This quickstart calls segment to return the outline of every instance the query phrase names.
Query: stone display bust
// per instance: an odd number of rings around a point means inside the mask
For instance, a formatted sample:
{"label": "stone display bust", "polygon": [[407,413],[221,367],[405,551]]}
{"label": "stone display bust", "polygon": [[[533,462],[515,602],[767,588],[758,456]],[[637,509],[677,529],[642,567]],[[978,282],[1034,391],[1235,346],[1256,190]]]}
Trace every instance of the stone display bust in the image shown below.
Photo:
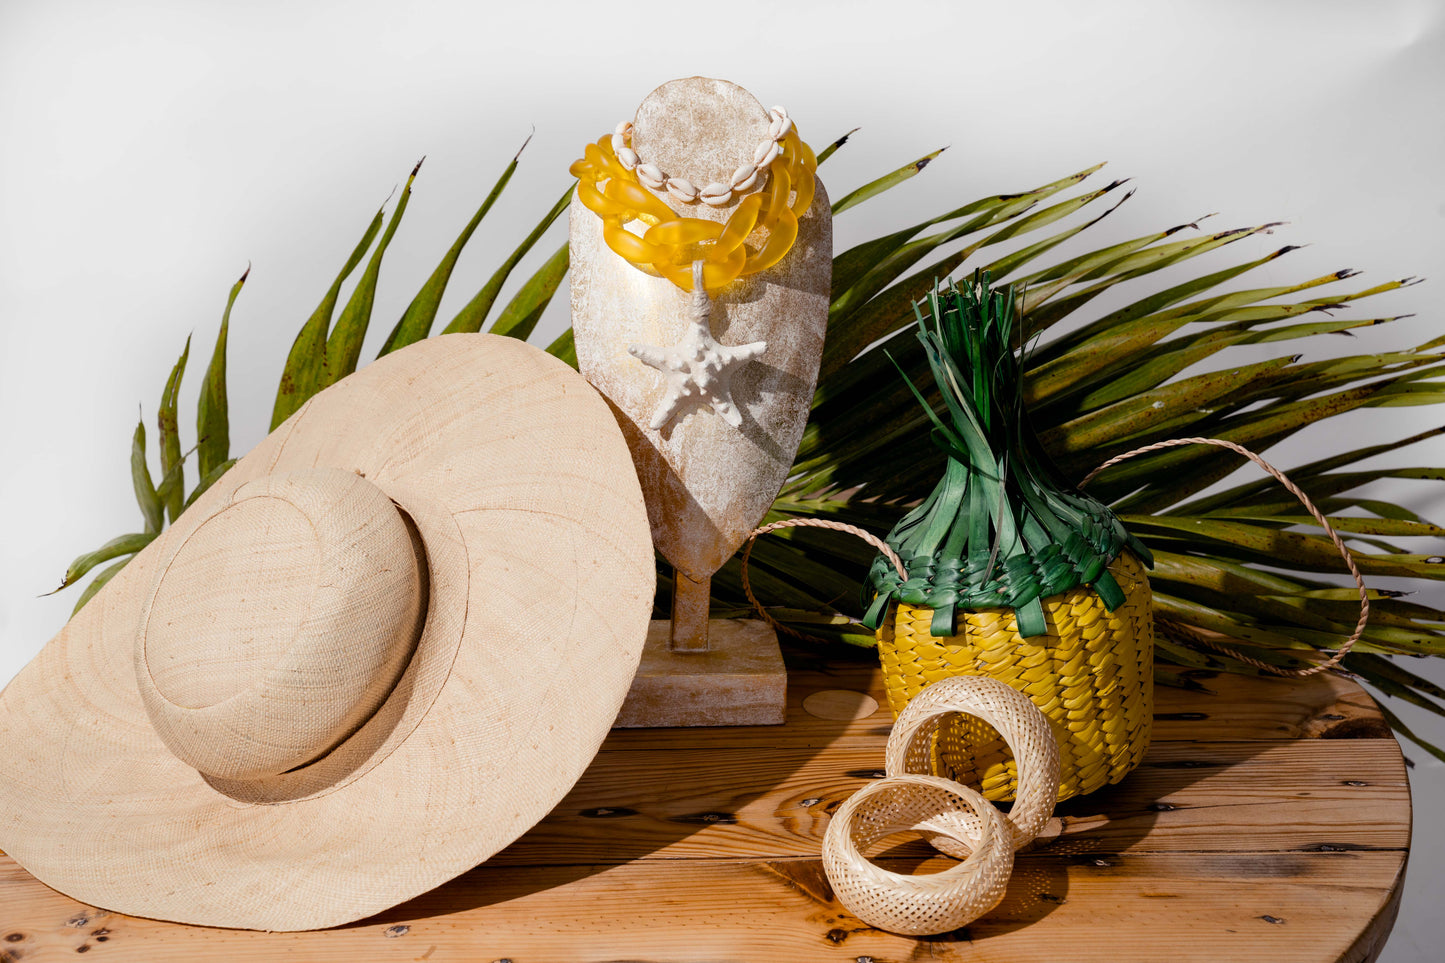
{"label": "stone display bust", "polygon": [[[571,308],[580,371],[611,403],[631,449],[645,496],[655,545],[676,570],[673,612],[667,647],[674,652],[712,651],[708,613],[711,576],[730,558],[765,514],[786,479],[808,417],[822,349],[830,295],[832,247],[831,215],[826,190],[814,179],[812,202],[796,216],[797,236],[777,263],[709,289],[707,299],[689,290],[691,249],[669,273],[621,257],[604,239],[604,219],[575,196],[570,210]],[[766,192],[774,176],[752,162],[765,150],[778,119],[749,92],[727,81],[696,77],[663,83],[638,108],[625,143],[639,184],[679,217],[724,223],[754,195]],[[744,244],[750,255],[767,243],[767,233],[756,229]],[[625,226],[635,235],[644,234],[649,224],[639,219]],[[660,174],[671,180],[660,189],[650,188]],[[726,624],[714,622],[713,636]],[[750,165],[759,173],[748,182]]]}

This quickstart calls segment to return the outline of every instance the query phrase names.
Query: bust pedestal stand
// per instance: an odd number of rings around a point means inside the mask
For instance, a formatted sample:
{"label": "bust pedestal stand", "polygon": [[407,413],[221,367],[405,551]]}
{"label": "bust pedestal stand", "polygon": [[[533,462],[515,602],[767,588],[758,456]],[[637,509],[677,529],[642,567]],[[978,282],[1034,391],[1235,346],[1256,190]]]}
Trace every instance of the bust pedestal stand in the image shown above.
{"label": "bust pedestal stand", "polygon": [[709,620],[710,579],[698,583],[677,571],[671,621],[652,621],[638,671],[614,727],[749,725],[780,725],[785,721],[786,673],[776,633],[767,623],[757,620]]}
{"label": "bust pedestal stand", "polygon": [[[664,263],[628,261],[603,236],[620,226],[584,203],[582,186],[571,204],[570,227],[572,317],[580,371],[611,403],[634,457],[657,549],[676,568],[672,621],[653,621],[639,671],[616,725],[628,727],[782,724],[787,681],[775,633],[764,622],[708,619],[710,581],[767,512],[787,476],[807,421],[822,349],[831,280],[831,218],[827,194],[815,179],[810,203],[802,177],[777,180],[766,165],[806,156],[800,140],[784,154],[776,142],[793,128],[740,86],[695,76],[663,84],[642,101],[626,135],[620,127],[611,149],[634,165],[643,195],[630,195],[660,223],[655,239],[682,225],[668,217],[725,223],[745,203],[756,206],[769,184],[804,186],[782,198],[797,223],[796,238],[781,259],[728,280],[703,297],[697,281],[710,248],[681,242]],[[760,252],[772,228],[746,237],[747,252]],[[640,236],[649,228],[638,218],[620,227]],[[662,191],[648,186],[663,171],[670,180]],[[594,201],[597,181],[583,179]]]}

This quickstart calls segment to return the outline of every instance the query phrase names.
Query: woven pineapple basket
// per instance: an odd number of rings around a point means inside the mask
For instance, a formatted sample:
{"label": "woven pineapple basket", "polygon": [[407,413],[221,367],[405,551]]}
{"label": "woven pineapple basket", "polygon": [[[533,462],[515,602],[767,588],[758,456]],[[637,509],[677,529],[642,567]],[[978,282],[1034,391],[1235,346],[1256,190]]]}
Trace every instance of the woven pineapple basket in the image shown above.
{"label": "woven pineapple basket", "polygon": [[[1110,612],[1094,590],[1081,586],[1043,600],[1046,634],[1027,638],[1020,635],[1014,610],[1002,607],[967,610],[957,615],[954,634],[942,637],[931,635],[934,609],[899,602],[877,630],[878,648],[889,705],[896,716],[928,684],[957,675],[987,676],[1006,682],[1028,696],[1052,722],[1060,753],[1060,800],[1118,782],[1139,763],[1150,740],[1153,705],[1153,626],[1149,584],[1142,563],[1127,549],[1107,567],[1126,599]],[[999,734],[978,718],[960,715],[941,727],[933,745],[934,773],[976,787],[989,800],[1013,800],[1017,786],[1017,769],[1011,752]]]}
{"label": "woven pineapple basket", "polygon": [[[1060,746],[1060,800],[1117,782],[1139,763],[1149,743],[1153,704],[1153,625],[1146,567],[1153,559],[1105,505],[1061,478],[1028,424],[1022,381],[1026,334],[1016,319],[1013,288],[990,289],[987,274],[968,282],[946,285],[916,305],[918,333],[942,406],[912,388],[934,425],[933,437],[947,455],[943,476],[931,495],[902,518],[886,540],[903,564],[901,573],[881,554],[870,573],[873,592],[864,624],[875,629],[888,698],[896,716],[926,685],[954,675],[982,675],[1004,681],[1027,695],[1052,722]],[[934,774],[976,787],[990,800],[1013,800],[1018,782],[1015,763],[999,735],[978,719],[960,716],[940,727],[933,744]]]}

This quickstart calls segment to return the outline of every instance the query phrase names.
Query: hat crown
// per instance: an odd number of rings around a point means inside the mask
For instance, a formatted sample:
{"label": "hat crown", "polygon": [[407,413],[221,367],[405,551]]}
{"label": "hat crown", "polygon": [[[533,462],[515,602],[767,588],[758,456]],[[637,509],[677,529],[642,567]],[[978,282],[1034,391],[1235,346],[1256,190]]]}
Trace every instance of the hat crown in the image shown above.
{"label": "hat crown", "polygon": [[286,772],[322,757],[365,722],[385,700],[411,657],[424,621],[427,573],[425,555],[414,526],[380,488],[354,473],[332,468],[267,476],[239,487],[229,502],[192,528],[160,566],[141,620],[135,650],[137,678],[145,708],[159,736],[174,755],[203,774],[226,779],[254,779]]}

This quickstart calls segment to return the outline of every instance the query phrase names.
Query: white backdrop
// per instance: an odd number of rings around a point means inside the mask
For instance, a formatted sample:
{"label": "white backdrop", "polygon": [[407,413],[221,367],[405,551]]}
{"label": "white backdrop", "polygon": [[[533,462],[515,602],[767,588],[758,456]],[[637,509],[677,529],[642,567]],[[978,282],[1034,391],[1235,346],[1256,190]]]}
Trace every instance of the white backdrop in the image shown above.
{"label": "white backdrop", "polygon": [[[229,287],[250,261],[254,269],[232,317],[230,352],[232,451],[245,452],[264,435],[285,350],[376,209],[422,155],[429,156],[383,271],[368,358],[528,132],[537,129],[514,181],[461,260],[437,326],[448,320],[567,185],[566,164],[663,80],[692,73],[731,78],[790,111],[816,148],[856,125],[863,129],[821,171],[834,196],[938,146],[951,148],[911,184],[838,220],[840,246],[988,193],[1031,188],[1104,159],[1112,164],[1095,178],[1132,177],[1139,195],[1091,234],[1096,246],[1219,211],[1218,227],[1286,220],[1289,226],[1234,247],[1228,258],[1261,255],[1285,243],[1312,245],[1249,276],[1250,286],[1286,282],[1349,266],[1367,272],[1362,281],[1431,274],[1437,282],[1376,299],[1368,313],[1420,315],[1340,344],[1335,353],[1409,346],[1440,333],[1439,285],[1445,282],[1445,123],[1445,5],[1429,0],[932,3],[914,1],[696,5],[653,17],[640,4],[454,3],[7,0],[0,10],[0,502],[8,509],[0,565],[0,683],[12,676],[65,621],[76,592],[41,600],[76,554],[140,524],[129,486],[128,451],[139,404],[152,431],[158,394],[187,334],[196,336],[182,403],[183,434],[192,430],[195,396]],[[1439,879],[1437,836],[1417,836],[1406,916],[1384,960],[1420,960],[1445,934],[1426,917],[1422,883]],[[1339,430],[1389,437],[1430,424],[1429,410],[1395,409],[1352,418],[1276,451],[1287,467]],[[1444,515],[1439,485],[1392,488],[1391,495]],[[1440,766],[1415,750],[1417,795],[1441,792]],[[546,342],[566,325],[564,290],[534,339]],[[523,278],[566,236],[561,222],[516,273]],[[1420,446],[1404,461],[1445,465],[1445,445]]]}

